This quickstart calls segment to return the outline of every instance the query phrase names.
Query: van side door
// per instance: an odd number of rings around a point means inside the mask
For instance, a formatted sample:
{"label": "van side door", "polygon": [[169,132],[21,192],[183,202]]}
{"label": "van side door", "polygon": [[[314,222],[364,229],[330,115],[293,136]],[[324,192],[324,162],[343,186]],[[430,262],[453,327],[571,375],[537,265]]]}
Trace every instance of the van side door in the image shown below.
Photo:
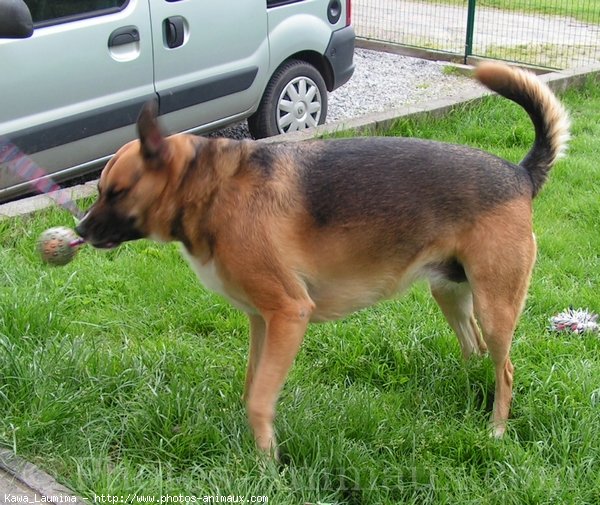
{"label": "van side door", "polygon": [[155,84],[160,103],[160,113],[168,131],[180,131],[194,128],[201,124],[208,126],[232,121],[257,106],[268,78],[269,54],[266,0],[183,1],[163,1],[151,3],[152,14],[155,68]]}

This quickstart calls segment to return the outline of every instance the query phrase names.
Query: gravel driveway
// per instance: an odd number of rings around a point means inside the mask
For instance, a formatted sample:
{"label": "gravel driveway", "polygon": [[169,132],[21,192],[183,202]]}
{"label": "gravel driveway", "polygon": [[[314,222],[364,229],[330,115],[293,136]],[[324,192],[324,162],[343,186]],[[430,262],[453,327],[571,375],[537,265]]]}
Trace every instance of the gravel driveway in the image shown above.
{"label": "gravel driveway", "polygon": [[330,94],[328,122],[350,118],[373,112],[379,112],[405,105],[457,95],[464,91],[482,87],[476,81],[465,76],[444,72],[447,63],[433,61],[378,51],[356,48],[355,59],[356,70],[349,82]]}
{"label": "gravel driveway", "polygon": [[[464,76],[444,73],[445,63],[432,61],[379,51],[356,48],[354,60],[356,67],[354,74],[348,83],[329,94],[329,108],[327,116],[327,123],[357,117],[368,113],[379,112],[405,105],[453,96],[480,87],[474,80]],[[213,135],[241,138],[250,136],[245,122],[219,131]]]}

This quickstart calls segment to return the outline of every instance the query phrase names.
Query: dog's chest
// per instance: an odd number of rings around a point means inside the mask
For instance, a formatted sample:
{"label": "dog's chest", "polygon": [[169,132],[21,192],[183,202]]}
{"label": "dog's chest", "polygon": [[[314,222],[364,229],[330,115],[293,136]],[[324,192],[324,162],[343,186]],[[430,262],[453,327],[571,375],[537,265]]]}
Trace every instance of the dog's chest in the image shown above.
{"label": "dog's chest", "polygon": [[203,263],[198,259],[192,256],[182,247],[182,254],[186,259],[204,287],[209,290],[219,294],[224,297],[235,307],[247,313],[257,313],[256,309],[240,297],[233,294],[226,286],[219,274],[215,261],[213,260]]}

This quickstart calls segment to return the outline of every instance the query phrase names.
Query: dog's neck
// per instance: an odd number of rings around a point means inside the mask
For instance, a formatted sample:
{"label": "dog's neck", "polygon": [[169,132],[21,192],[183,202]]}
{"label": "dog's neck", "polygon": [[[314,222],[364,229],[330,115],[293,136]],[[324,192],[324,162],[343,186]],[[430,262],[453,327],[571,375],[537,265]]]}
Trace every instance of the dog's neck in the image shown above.
{"label": "dog's neck", "polygon": [[242,142],[225,139],[208,139],[191,135],[179,135],[169,138],[171,152],[176,154],[168,165],[169,181],[156,207],[154,221],[167,224],[157,233],[167,241],[180,241],[190,253],[204,261],[208,261],[212,257],[217,237],[215,231],[224,225],[215,221],[217,213],[223,219],[223,213],[212,212],[215,205],[230,207],[235,191],[231,191],[231,180],[239,172],[241,163],[245,156],[245,149]]}

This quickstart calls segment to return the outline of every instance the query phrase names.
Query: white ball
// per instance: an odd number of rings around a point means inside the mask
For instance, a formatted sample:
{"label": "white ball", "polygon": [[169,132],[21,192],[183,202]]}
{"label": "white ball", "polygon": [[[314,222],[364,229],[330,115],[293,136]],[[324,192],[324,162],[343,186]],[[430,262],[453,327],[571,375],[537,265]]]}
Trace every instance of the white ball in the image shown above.
{"label": "white ball", "polygon": [[78,239],[77,235],[72,229],[65,227],[55,227],[46,230],[41,234],[38,240],[38,250],[44,262],[53,265],[64,265],[70,262],[77,252],[77,247],[71,244]]}

